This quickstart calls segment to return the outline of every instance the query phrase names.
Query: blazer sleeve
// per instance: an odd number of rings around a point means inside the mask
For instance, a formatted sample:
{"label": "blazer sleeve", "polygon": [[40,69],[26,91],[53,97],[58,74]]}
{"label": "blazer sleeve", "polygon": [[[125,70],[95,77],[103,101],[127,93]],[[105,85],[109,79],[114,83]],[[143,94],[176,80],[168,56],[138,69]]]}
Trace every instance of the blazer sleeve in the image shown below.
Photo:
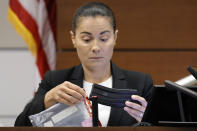
{"label": "blazer sleeve", "polygon": [[50,81],[50,72],[48,72],[45,74],[44,81],[43,79],[39,85],[38,91],[36,93],[34,97],[25,107],[23,111],[16,119],[14,126],[32,126],[31,121],[30,123],[29,116],[35,114],[36,114],[44,110],[45,110],[44,103],[44,99],[45,95],[52,87],[52,86],[49,81]]}
{"label": "blazer sleeve", "polygon": [[153,86],[153,82],[152,78],[149,74],[145,74],[145,79],[144,86],[143,90],[142,95],[146,100],[149,104],[152,94]]}

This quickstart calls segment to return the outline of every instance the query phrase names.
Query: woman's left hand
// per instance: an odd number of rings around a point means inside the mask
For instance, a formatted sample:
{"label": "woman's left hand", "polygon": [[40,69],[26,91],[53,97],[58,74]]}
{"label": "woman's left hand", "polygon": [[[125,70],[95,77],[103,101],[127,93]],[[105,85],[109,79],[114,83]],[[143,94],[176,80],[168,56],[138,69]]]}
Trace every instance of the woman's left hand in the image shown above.
{"label": "woman's left hand", "polygon": [[146,108],[147,106],[147,101],[142,97],[137,95],[133,95],[130,97],[134,100],[136,100],[140,102],[141,104],[141,105],[128,101],[125,102],[126,106],[125,108],[124,106],[124,110],[128,112],[128,114],[135,118],[138,122],[141,122],[142,119]]}

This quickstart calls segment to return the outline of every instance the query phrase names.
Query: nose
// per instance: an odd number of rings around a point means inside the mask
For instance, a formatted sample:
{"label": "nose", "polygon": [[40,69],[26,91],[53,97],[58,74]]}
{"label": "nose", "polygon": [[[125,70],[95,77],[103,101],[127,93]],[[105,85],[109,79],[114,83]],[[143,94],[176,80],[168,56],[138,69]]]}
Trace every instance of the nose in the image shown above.
{"label": "nose", "polygon": [[97,41],[95,40],[93,43],[92,48],[92,52],[96,54],[98,54],[100,51],[100,47]]}

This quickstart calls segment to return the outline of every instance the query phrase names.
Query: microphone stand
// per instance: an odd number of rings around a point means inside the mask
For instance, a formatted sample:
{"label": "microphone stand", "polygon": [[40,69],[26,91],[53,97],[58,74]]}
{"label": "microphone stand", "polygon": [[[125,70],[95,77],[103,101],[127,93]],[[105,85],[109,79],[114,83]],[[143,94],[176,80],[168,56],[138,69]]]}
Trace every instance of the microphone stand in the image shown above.
{"label": "microphone stand", "polygon": [[184,110],[182,100],[181,93],[187,94],[188,95],[196,99],[197,99],[197,94],[194,90],[193,92],[192,90],[177,84],[171,81],[167,80],[165,80],[165,83],[166,87],[175,89],[177,92],[178,101],[180,112],[181,120],[182,122],[186,122],[185,116],[184,114]]}

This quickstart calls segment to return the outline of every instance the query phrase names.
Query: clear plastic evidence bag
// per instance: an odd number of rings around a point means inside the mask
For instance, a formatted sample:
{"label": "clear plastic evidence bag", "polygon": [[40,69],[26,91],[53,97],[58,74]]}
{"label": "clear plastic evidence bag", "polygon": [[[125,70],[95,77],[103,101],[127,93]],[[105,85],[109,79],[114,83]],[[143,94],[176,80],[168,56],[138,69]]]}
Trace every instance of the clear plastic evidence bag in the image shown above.
{"label": "clear plastic evidence bag", "polygon": [[91,110],[89,106],[86,105],[88,105],[85,100],[83,101],[82,101],[78,104],[71,106],[59,103],[58,103],[47,109],[37,114],[29,116],[29,118],[33,126],[42,127],[80,127],[84,126],[83,122],[92,121],[89,119],[92,119],[91,114]]}

